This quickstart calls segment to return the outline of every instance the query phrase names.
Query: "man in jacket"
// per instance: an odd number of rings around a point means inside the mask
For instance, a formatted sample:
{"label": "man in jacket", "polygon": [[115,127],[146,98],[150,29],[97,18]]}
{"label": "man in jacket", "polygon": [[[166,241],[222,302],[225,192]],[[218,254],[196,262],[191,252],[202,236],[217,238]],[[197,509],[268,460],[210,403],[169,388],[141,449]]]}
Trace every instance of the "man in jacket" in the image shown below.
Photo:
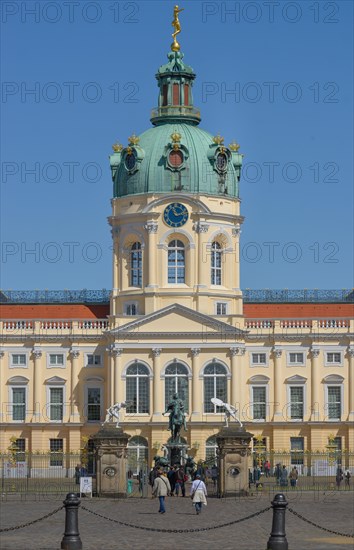
{"label": "man in jacket", "polygon": [[159,498],[159,513],[163,514],[166,512],[165,507],[165,498],[171,491],[171,487],[168,479],[160,471],[158,474],[154,482],[152,491],[152,495]]}

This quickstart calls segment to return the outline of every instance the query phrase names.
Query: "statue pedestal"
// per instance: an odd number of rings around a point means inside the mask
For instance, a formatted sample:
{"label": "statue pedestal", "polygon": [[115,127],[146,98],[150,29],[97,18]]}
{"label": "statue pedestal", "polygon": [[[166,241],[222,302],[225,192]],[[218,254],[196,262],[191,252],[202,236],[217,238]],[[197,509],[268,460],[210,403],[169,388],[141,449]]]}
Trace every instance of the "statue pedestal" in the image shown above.
{"label": "statue pedestal", "polygon": [[184,465],[186,459],[188,446],[186,443],[181,443],[170,441],[163,446],[167,449],[167,458],[170,465],[173,466],[176,464],[180,465]]}
{"label": "statue pedestal", "polygon": [[216,436],[218,448],[218,476],[219,474],[218,493],[218,497],[249,495],[249,472],[251,451],[250,444],[253,434],[247,432],[244,428],[237,425],[233,425],[228,427],[224,427]]}
{"label": "statue pedestal", "polygon": [[116,428],[115,424],[104,424],[97,434],[92,437],[94,444],[96,455],[96,469],[97,495],[101,497],[127,497],[127,475],[126,471],[127,461],[127,444],[130,436],[124,433],[122,428]]}

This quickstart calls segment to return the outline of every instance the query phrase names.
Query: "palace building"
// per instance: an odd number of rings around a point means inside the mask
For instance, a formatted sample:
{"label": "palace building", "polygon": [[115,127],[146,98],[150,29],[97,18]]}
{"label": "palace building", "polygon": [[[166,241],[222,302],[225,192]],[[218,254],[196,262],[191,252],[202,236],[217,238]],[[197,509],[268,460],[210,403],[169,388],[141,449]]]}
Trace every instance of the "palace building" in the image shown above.
{"label": "palace building", "polygon": [[185,62],[176,40],[166,63],[157,70],[158,102],[151,115],[151,127],[139,136],[131,135],[126,146],[115,143],[110,160],[113,183],[112,213],[109,218],[113,242],[113,287],[111,292],[1,292],[1,451],[7,451],[12,437],[23,451],[66,452],[81,449],[83,437],[95,435],[104,419],[106,408],[115,402],[130,401],[129,407],[121,412],[123,430],[131,436],[129,445],[150,464],[169,437],[167,417],[162,414],[176,391],[185,403],[188,431],[181,434],[197,459],[215,456],[215,435],[225,422],[223,412],[210,401],[214,396],[235,406],[245,427],[259,439],[266,450],[311,451],[326,448],[330,439],[338,449],[354,449],[354,328],[352,291],[242,291],[240,287],[239,241],[242,223],[239,192],[242,157],[237,143],[225,144],[223,138],[200,128],[201,115],[193,100],[194,70]]}

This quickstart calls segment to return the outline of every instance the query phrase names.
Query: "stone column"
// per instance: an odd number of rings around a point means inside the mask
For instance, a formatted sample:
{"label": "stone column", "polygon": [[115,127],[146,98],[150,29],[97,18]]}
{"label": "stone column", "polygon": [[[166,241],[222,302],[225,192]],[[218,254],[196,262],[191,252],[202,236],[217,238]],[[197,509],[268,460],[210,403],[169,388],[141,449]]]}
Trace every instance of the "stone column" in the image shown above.
{"label": "stone column", "polygon": [[[197,222],[194,227],[195,231],[198,236],[197,256],[198,260],[198,265],[196,281],[197,283],[197,288],[206,288],[210,282],[210,269],[207,268],[209,259],[210,251],[204,243],[203,234],[208,232],[209,226],[207,223]],[[209,282],[207,277],[209,276]]]}
{"label": "stone column", "polygon": [[162,349],[160,348],[152,348],[153,360],[153,372],[154,376],[153,381],[153,415],[160,417],[165,408],[162,412],[162,402],[163,392],[161,391],[160,370],[160,356]]}
{"label": "stone column", "polygon": [[196,415],[200,414],[200,406],[198,402],[198,398],[200,394],[199,387],[199,356],[201,349],[199,348],[191,348],[192,358],[192,415]]}
{"label": "stone column", "polygon": [[278,421],[282,420],[281,416],[282,414],[281,407],[282,401],[281,397],[282,383],[282,375],[281,364],[282,350],[278,349],[273,349],[274,361],[273,373],[274,395],[274,408],[273,421]]}
{"label": "stone column", "polygon": [[317,421],[320,419],[319,416],[319,379],[318,375],[319,367],[318,362],[319,364],[319,359],[320,349],[310,349],[311,359],[311,421]]}
{"label": "stone column", "polygon": [[112,227],[111,231],[113,242],[113,279],[112,277],[113,282],[112,303],[113,307],[112,314],[115,315],[117,314],[117,309],[116,298],[120,291],[121,284],[119,268],[119,236],[120,228],[115,226],[116,227]]}
{"label": "stone column", "polygon": [[[125,400],[124,391],[124,387],[123,383],[121,379],[121,357],[124,350],[113,345],[110,348],[110,379],[112,384],[111,389],[109,393],[109,397],[111,401],[108,406],[118,402],[122,402]],[[122,409],[123,412],[126,409]]]}
{"label": "stone column", "polygon": [[44,419],[40,418],[41,414],[40,410],[41,406],[41,370],[40,365],[42,354],[42,350],[34,348],[32,353],[34,360],[33,385],[33,411],[32,422],[39,422]]}
{"label": "stone column", "polygon": [[354,414],[354,348],[350,347],[348,348],[349,362],[348,380],[349,392],[349,401],[348,399],[349,405],[349,415],[348,420],[353,420]]}
{"label": "stone column", "polygon": [[148,234],[148,278],[147,287],[152,288],[157,288],[156,260],[157,247],[156,240],[156,236],[158,228],[158,224],[153,221],[149,221],[144,226]]}
{"label": "stone column", "polygon": [[71,357],[71,376],[70,399],[70,422],[80,422],[80,412],[78,406],[80,402],[79,387],[78,380],[79,382],[79,367],[78,360],[81,352],[77,349],[72,348],[69,353]]}
{"label": "stone column", "polygon": [[239,347],[230,347],[231,365],[231,392],[230,401],[235,407],[235,404],[239,404],[240,400],[238,380],[237,373],[237,356],[239,352]]}

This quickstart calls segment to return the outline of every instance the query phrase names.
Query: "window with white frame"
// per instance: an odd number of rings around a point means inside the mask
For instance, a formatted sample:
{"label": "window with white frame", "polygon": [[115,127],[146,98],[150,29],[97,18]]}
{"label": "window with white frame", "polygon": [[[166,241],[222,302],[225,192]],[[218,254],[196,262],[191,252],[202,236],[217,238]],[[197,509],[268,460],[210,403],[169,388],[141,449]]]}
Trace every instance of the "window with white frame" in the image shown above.
{"label": "window with white frame", "polygon": [[291,420],[303,420],[304,410],[304,387],[299,385],[289,387],[290,407],[290,416]]}
{"label": "window with white frame", "polygon": [[183,242],[176,239],[171,241],[168,245],[168,284],[178,284],[185,283],[185,248]]}
{"label": "window with white frame", "polygon": [[251,353],[251,359],[252,365],[259,365],[266,366],[267,362],[267,357],[266,353],[260,353],[256,352],[258,353]]}
{"label": "window with white frame", "polygon": [[142,251],[140,242],[136,242],[131,246],[130,257],[130,286],[137,287],[142,287]]}
{"label": "window with white frame", "polygon": [[217,464],[217,453],[218,447],[216,439],[215,435],[210,437],[206,440],[205,449],[205,461],[209,464],[211,464],[214,460],[214,464]]}
{"label": "window with white frame", "polygon": [[183,401],[184,407],[185,412],[188,412],[189,395],[188,388],[188,370],[186,366],[178,362],[174,362],[166,367],[165,372],[165,409],[171,401],[174,394],[178,393],[179,398]]}
{"label": "window with white frame", "polygon": [[222,285],[222,247],[218,242],[214,241],[211,246],[211,285]]}
{"label": "window with white frame", "polygon": [[49,387],[49,420],[56,422],[63,422],[64,396],[64,387]]}
{"label": "window with white frame", "polygon": [[25,462],[26,458],[26,440],[23,438],[18,438],[15,443],[17,450],[17,451],[15,455],[15,461],[18,462]]}
{"label": "window with white frame", "polygon": [[10,355],[11,359],[11,367],[27,367],[27,356],[26,354],[18,353],[13,353]]}
{"label": "window with white frame", "polygon": [[337,386],[333,386],[327,385],[327,403],[328,419],[333,420],[341,420],[342,402],[342,390],[341,386],[335,385]]}
{"label": "window with white frame", "polygon": [[63,465],[63,439],[59,438],[52,438],[49,440],[50,444],[50,466],[57,466],[62,467]]}
{"label": "window with white frame", "polygon": [[340,352],[326,352],[326,365],[340,365],[342,362],[342,353]]}
{"label": "window with white frame", "polygon": [[141,470],[145,469],[147,464],[148,458],[148,443],[146,439],[140,436],[134,436],[129,439],[127,450],[127,454],[128,468],[133,474],[138,475]]}
{"label": "window with white frame", "polygon": [[227,403],[227,372],[225,367],[216,362],[206,366],[203,373],[204,385],[204,413],[218,413],[223,412],[223,407],[215,405],[211,402],[211,398],[217,398]]}
{"label": "window with white frame", "polygon": [[288,364],[290,365],[303,366],[304,364],[304,352],[289,352],[288,355]]}
{"label": "window with white frame", "polygon": [[150,404],[149,401],[149,389],[150,385],[149,374],[149,369],[144,365],[137,362],[127,368],[126,375],[126,399],[130,404],[125,411],[128,413],[149,413]]}
{"label": "window with white frame", "polygon": [[302,437],[290,437],[291,462],[291,465],[303,465],[304,463],[304,438]]}
{"label": "window with white frame", "polygon": [[19,422],[24,422],[26,417],[26,391],[27,391],[25,387],[11,387],[12,395],[12,420]]}
{"label": "window with white frame", "polygon": [[252,386],[252,402],[253,420],[264,421],[266,420],[267,398],[267,390],[266,386]]}
{"label": "window with white frame", "polygon": [[87,354],[86,357],[86,362],[87,366],[93,367],[98,366],[99,368],[102,364],[102,356],[99,354]]}
{"label": "window with white frame", "polygon": [[49,353],[48,356],[48,366],[51,367],[60,367],[60,368],[64,366],[64,354],[62,353]]}
{"label": "window with white frame", "polygon": [[138,304],[135,302],[129,302],[124,304],[124,311],[125,315],[130,316],[134,316],[138,314]]}
{"label": "window with white frame", "polygon": [[226,315],[227,313],[228,307],[228,303],[226,302],[216,302],[216,315]]}
{"label": "window with white frame", "polygon": [[101,420],[102,399],[101,392],[101,387],[87,387],[87,420],[90,422],[96,422]]}

